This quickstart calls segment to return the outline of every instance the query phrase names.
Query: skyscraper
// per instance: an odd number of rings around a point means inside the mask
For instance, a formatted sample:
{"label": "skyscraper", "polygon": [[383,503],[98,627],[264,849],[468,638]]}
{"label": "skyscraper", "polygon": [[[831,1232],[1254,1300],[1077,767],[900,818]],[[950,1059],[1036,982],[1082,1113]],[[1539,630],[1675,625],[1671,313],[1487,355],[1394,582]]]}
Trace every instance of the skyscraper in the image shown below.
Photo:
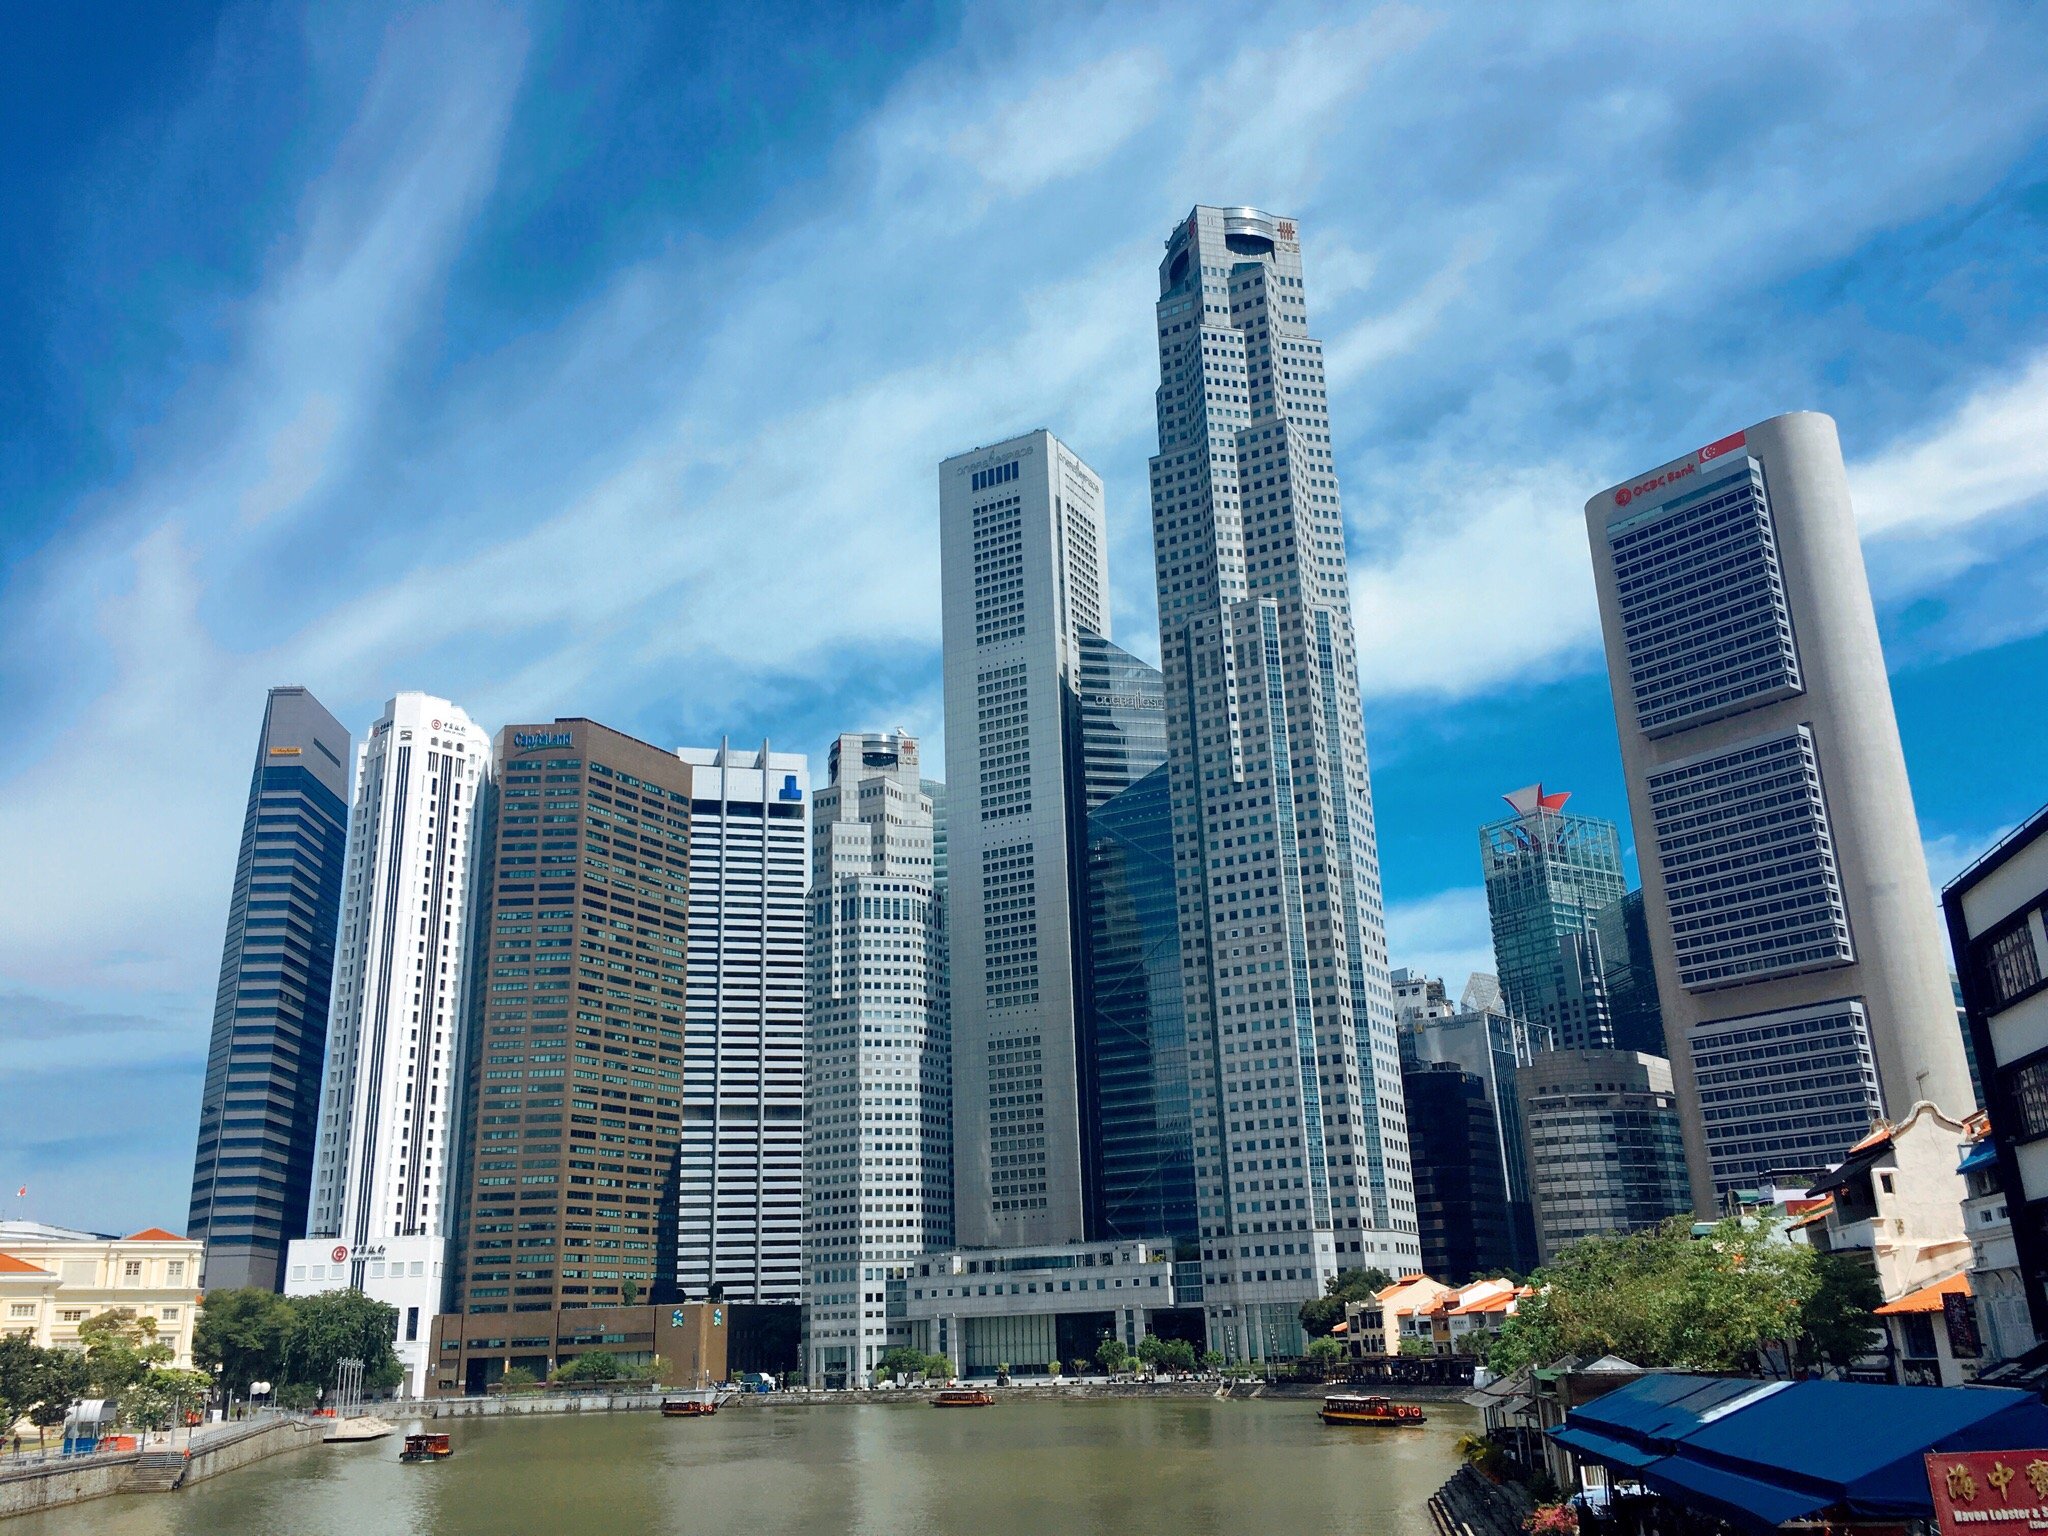
{"label": "skyscraper", "polygon": [[1551,1027],[1560,1049],[1605,1048],[1614,1043],[1594,918],[1626,892],[1618,829],[1610,820],[1564,813],[1570,792],[1548,793],[1537,783],[1504,796],[1516,814],[1480,828],[1480,842],[1497,969],[1509,1014]]}
{"label": "skyscraper", "polygon": [[1652,1055],[1614,1050],[1560,1050],[1542,1054],[1518,1073],[1517,1090],[1532,1191],[1540,1262],[1548,1263],[1564,1247],[1587,1236],[1644,1229],[1685,1210],[1688,1198],[1687,1165],[1669,1063]]}
{"label": "skyscraper", "polygon": [[1086,888],[1080,995],[1081,1131],[1085,1225],[1088,1239],[1196,1239],[1192,1134],[1173,857],[1171,796],[1165,765],[1165,718],[1161,675],[1156,669],[1092,632],[1083,634],[1078,702],[1082,742],[1086,848],[1080,861]]}
{"label": "skyscraper", "polygon": [[348,732],[302,687],[278,687],[269,691],[256,753],[230,904],[199,1122],[187,1235],[206,1243],[204,1284],[210,1289],[279,1289],[286,1244],[303,1234],[311,1185],[348,816]]}
{"label": "skyscraper", "polygon": [[1595,919],[1606,994],[1611,1016],[1615,1048],[1668,1058],[1662,1014],[1642,892],[1638,888],[1602,910]]}
{"label": "skyscraper", "polygon": [[[1450,1065],[1482,1084],[1495,1131],[1494,1156],[1505,1203],[1504,1224],[1508,1246],[1476,1261],[1480,1267],[1505,1266],[1524,1272],[1537,1262],[1530,1173],[1527,1165],[1516,1085],[1521,1069],[1553,1048],[1554,1034],[1548,1025],[1517,1019],[1502,1010],[1494,996],[1482,987],[1478,1008],[1463,1002],[1455,1008],[1428,995],[1443,996],[1442,983],[1423,980],[1424,1000],[1419,1007],[1404,1008],[1397,1026],[1405,1082],[1437,1065]],[[1423,1133],[1416,1130],[1411,1136],[1411,1154],[1420,1190],[1428,1149],[1462,1158],[1463,1141],[1438,1138],[1426,1145]],[[1449,1088],[1432,1082],[1433,1105],[1459,1116],[1469,1112],[1455,1108]],[[1420,1219],[1425,1258],[1432,1247],[1431,1214],[1424,1210]],[[1490,1176],[1469,1186],[1478,1192],[1495,1186]],[[1457,1219],[1442,1207],[1435,1220]],[[1411,1124],[1425,1111],[1410,1106]],[[1443,1252],[1443,1238],[1437,1237],[1438,1252]],[[1441,1185],[1435,1198],[1444,1199]]]}
{"label": "skyscraper", "polygon": [[588,1334],[575,1317],[586,1310],[674,1297],[670,1238],[682,1117],[693,771],[672,753],[585,719],[507,725],[496,737],[497,808],[487,835],[475,969],[479,1037],[463,1082],[468,1152],[461,1180],[460,1279],[455,1311],[436,1332],[436,1390],[480,1392],[510,1364],[544,1373],[561,1357],[560,1344],[622,1346]]}
{"label": "skyscraper", "polygon": [[1419,1255],[1339,497],[1331,452],[1320,343],[1308,334],[1297,224],[1248,208],[1198,207],[1168,236],[1155,315],[1162,378],[1156,397],[1160,449],[1150,467],[1182,955],[1208,1335],[1229,1356],[1293,1353],[1300,1347],[1297,1308],[1343,1266],[1413,1267]]}
{"label": "skyscraper", "polygon": [[460,1086],[470,1048],[471,925],[490,778],[490,738],[445,699],[409,691],[393,698],[360,745],[307,1237],[289,1245],[286,1293],[314,1294],[346,1284],[399,1309],[398,1351],[415,1396],[425,1389],[427,1331],[446,1303],[457,1190]]}
{"label": "skyscraper", "polygon": [[1957,1114],[1971,1095],[1910,792],[1834,422],[1823,414],[1793,413],[1752,426],[1592,497],[1586,512],[1655,967],[1697,1209],[1713,1210],[1718,1192],[1760,1182],[1773,1168],[1812,1169],[1837,1161],[1881,1113],[1900,1117],[1921,1098]]}
{"label": "skyscraper", "polygon": [[967,1248],[1075,1242],[1085,1235],[1076,1022],[1083,758],[1074,704],[1084,633],[1109,634],[1106,548],[1101,481],[1065,444],[1044,430],[948,459],[939,467],[947,762],[948,918],[953,1006],[955,1239]]}
{"label": "skyscraper", "polygon": [[918,743],[899,733],[840,735],[829,752],[827,783],[813,795],[806,1253],[806,1376],[814,1386],[864,1385],[888,1346],[909,1341],[899,1298],[891,1308],[890,1283],[904,1280],[909,1261],[951,1243],[951,1063],[944,1002],[944,925],[935,884],[932,807],[920,783]]}
{"label": "skyscraper", "polygon": [[809,779],[805,755],[733,748],[728,741],[717,748],[682,748],[677,755],[691,770],[688,999],[677,1245],[677,1281],[688,1299],[718,1294],[732,1302],[797,1304],[802,1296],[806,962]]}
{"label": "skyscraper", "polygon": [[1509,1199],[1500,1152],[1502,1134],[1486,1082],[1452,1063],[1414,1063],[1403,1073],[1404,1095],[1409,1119],[1423,1268],[1432,1277],[1455,1285],[1502,1268],[1525,1272],[1531,1261],[1523,1257],[1516,1229],[1517,1206]]}

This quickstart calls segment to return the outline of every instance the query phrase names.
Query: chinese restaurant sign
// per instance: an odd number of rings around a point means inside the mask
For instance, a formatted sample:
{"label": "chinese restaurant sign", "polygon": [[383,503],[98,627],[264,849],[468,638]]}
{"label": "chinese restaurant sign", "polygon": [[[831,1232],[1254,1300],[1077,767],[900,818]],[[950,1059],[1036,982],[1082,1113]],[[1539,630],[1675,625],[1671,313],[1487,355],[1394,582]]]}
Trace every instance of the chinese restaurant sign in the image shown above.
{"label": "chinese restaurant sign", "polygon": [[2048,1450],[1928,1454],[1926,1460],[1933,1505],[1941,1536],[1952,1536],[1986,1527],[2007,1531],[2048,1531]]}

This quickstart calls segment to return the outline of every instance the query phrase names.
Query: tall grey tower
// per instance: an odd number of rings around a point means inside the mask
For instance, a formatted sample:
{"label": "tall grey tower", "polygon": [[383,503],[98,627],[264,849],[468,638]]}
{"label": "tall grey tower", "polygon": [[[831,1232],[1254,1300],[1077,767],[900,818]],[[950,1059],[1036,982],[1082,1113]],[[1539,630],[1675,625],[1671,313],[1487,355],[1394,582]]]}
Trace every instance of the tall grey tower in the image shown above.
{"label": "tall grey tower", "polygon": [[209,1289],[280,1288],[287,1243],[306,1232],[342,887],[349,802],[349,734],[305,688],[270,689],[253,771],[231,899],[200,1114],[188,1232],[206,1243],[204,1282]]}
{"label": "tall grey tower", "polygon": [[840,735],[828,755],[828,783],[813,793],[805,1234],[806,1374],[812,1386],[865,1385],[889,1345],[909,1343],[907,1324],[889,1322],[891,1281],[901,1283],[913,1258],[950,1245],[952,1237],[950,1047],[946,1028],[944,916],[936,883],[933,806],[920,781],[918,742],[900,732]]}
{"label": "tall grey tower", "polygon": [[954,1069],[955,1240],[967,1248],[1078,1242],[1084,1235],[1076,1027],[1078,844],[1082,755],[1076,709],[1084,633],[1108,634],[1108,575],[1101,481],[1083,461],[1049,432],[1040,431],[948,459],[939,467],[947,772],[946,841]]}
{"label": "tall grey tower", "polygon": [[1395,1270],[1420,1262],[1340,506],[1331,452],[1320,343],[1308,334],[1297,224],[1248,208],[1197,207],[1168,237],[1155,315],[1162,380],[1156,397],[1160,450],[1150,467],[1204,1287],[1209,1335],[1228,1354],[1258,1356],[1299,1350],[1298,1306],[1340,1268],[1374,1263]]}
{"label": "tall grey tower", "polygon": [[1752,426],[1598,494],[1585,504],[1610,675],[1641,869],[1648,929],[1697,1209],[1773,1170],[1813,1171],[1837,1160],[1881,1112],[1899,1116],[1921,1098],[1960,1115],[1973,1101],[1834,420],[1796,412]]}

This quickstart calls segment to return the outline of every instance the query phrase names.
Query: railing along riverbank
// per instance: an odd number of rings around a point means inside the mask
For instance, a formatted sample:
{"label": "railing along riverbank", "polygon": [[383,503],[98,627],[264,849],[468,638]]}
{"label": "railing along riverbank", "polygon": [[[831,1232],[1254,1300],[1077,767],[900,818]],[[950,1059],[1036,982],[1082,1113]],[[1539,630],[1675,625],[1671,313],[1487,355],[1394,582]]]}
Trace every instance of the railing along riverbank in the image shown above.
{"label": "railing along riverbank", "polygon": [[271,1456],[319,1445],[325,1432],[319,1421],[309,1422],[291,1415],[275,1414],[258,1421],[200,1427],[187,1436],[178,1434],[149,1439],[139,1449],[23,1459],[0,1468],[0,1518],[54,1508],[123,1492],[169,1492]]}

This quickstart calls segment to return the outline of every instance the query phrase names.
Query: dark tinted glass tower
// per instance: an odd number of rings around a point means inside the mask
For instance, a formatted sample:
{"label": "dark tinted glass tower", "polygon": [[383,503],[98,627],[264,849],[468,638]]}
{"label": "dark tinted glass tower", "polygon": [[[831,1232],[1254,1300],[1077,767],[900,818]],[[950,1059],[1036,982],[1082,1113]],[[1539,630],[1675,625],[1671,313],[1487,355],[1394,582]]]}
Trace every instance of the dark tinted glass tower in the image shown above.
{"label": "dark tinted glass tower", "polygon": [[304,1233],[311,1181],[347,830],[350,735],[304,688],[281,687],[269,692],[252,778],[231,901],[202,1099],[188,1231],[206,1244],[205,1287],[278,1289],[285,1244]]}
{"label": "dark tinted glass tower", "polygon": [[1449,1062],[1410,1065],[1403,1077],[1414,1163],[1423,1270],[1441,1281],[1458,1285],[1490,1270],[1526,1268],[1527,1259],[1520,1255],[1499,1147],[1500,1132],[1487,1082]]}
{"label": "dark tinted glass tower", "polygon": [[1086,808],[1084,847],[1075,863],[1086,881],[1078,988],[1084,1215],[1090,1239],[1193,1237],[1196,1231],[1190,1110],[1173,860],[1170,788],[1164,769],[1166,746],[1161,673],[1098,635],[1083,631],[1077,695],[1081,785],[1073,800]]}
{"label": "dark tinted glass tower", "polygon": [[1659,1056],[1666,1055],[1663,1018],[1649,938],[1643,892],[1635,889],[1601,911],[1595,919],[1615,1048]]}

